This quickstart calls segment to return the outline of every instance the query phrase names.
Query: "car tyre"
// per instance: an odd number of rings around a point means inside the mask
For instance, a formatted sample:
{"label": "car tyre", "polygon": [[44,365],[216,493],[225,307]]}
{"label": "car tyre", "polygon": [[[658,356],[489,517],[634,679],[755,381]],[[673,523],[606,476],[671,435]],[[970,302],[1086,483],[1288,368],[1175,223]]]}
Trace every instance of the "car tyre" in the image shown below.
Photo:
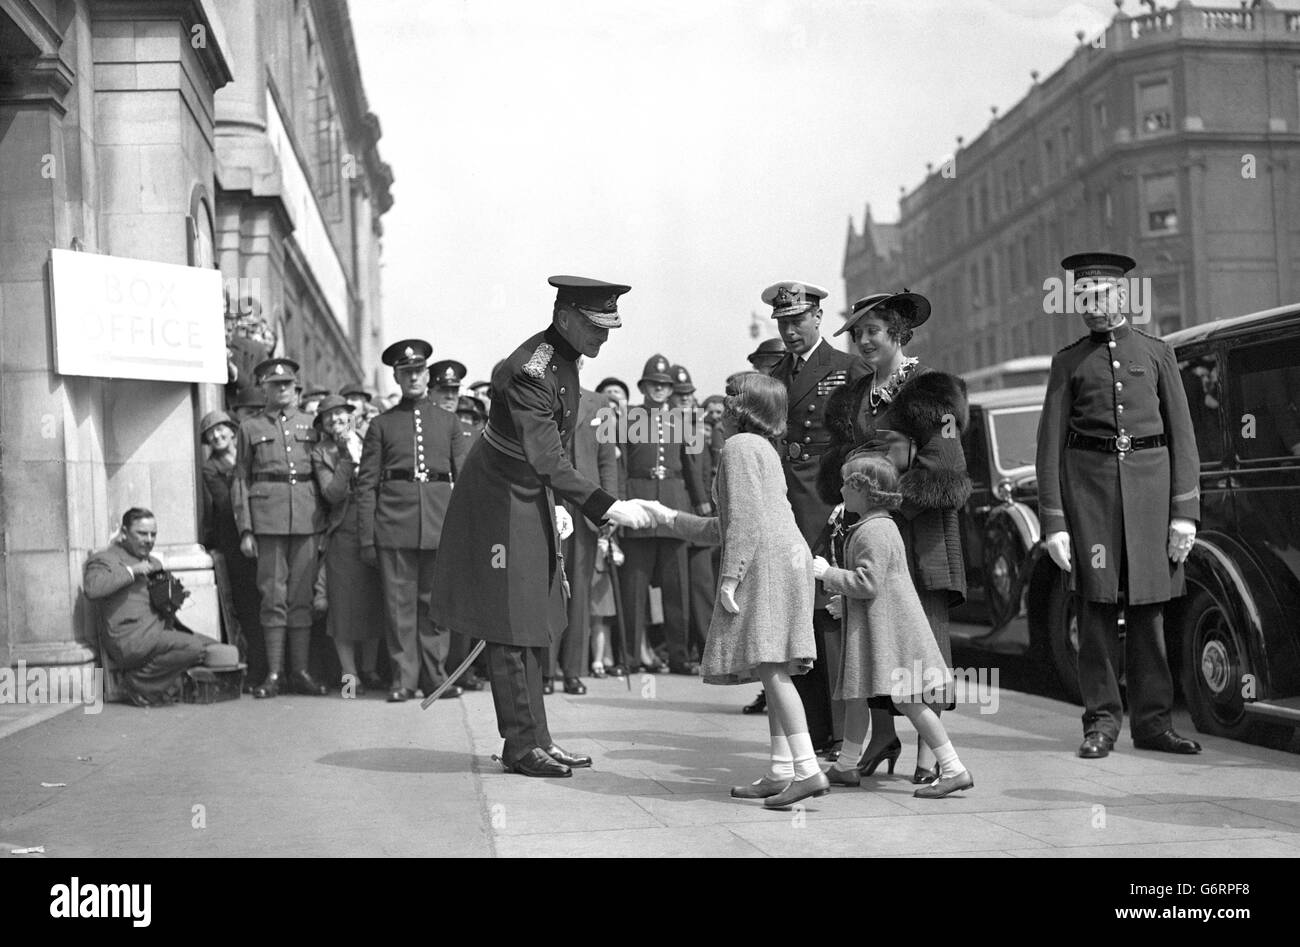
{"label": "car tyre", "polygon": [[1025,591],[1023,586],[1019,594],[1014,594],[1026,561],[1026,555],[1019,538],[1003,521],[990,527],[985,537],[984,550],[984,582],[985,606],[990,620],[994,628],[1000,628],[1023,612]]}
{"label": "car tyre", "polygon": [[1045,640],[1041,644],[1041,649],[1054,672],[1061,690],[1066,699],[1077,705],[1083,705],[1078,676],[1078,618],[1074,596],[1068,589],[1068,581],[1064,573],[1059,573],[1049,592]]}

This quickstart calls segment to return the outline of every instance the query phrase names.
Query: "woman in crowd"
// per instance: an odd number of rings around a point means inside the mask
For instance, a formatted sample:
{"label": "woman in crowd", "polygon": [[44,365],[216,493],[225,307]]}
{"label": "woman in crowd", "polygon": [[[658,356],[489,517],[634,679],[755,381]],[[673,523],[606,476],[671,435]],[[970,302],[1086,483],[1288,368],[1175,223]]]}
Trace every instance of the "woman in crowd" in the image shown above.
{"label": "woman in crowd", "polygon": [[[900,475],[901,506],[893,514],[904,542],[909,568],[927,619],[945,663],[951,665],[948,610],[964,601],[966,586],[957,513],[971,493],[960,436],[969,420],[965,386],[959,378],[925,367],[904,352],[915,328],[928,320],[932,308],[925,296],[906,292],[873,294],[857,301],[847,322],[835,334],[848,332],[870,372],[834,393],[826,408],[826,425],[833,441],[821,461],[819,489],[825,503],[840,502],[841,468],[848,453],[863,446],[891,460]],[[897,713],[887,696],[870,699],[870,740],[859,763],[863,774],[870,775],[882,761],[892,766],[902,753],[892,717]],[[939,777],[932,752],[920,739],[913,781],[920,784]]]}
{"label": "woman in crowd", "polygon": [[[326,627],[335,644],[342,673],[340,686],[345,696],[363,694],[367,689],[384,690],[384,684],[375,671],[379,643],[384,633],[383,606],[377,572],[364,564],[360,558],[356,497],[356,474],[363,443],[352,427],[353,406],[343,397],[331,394],[319,403],[315,422],[327,436],[311,451],[312,467],[323,501],[329,506],[324,555],[328,604]],[[356,653],[359,649],[361,669],[358,675]]]}
{"label": "woman in crowd", "polygon": [[767,773],[755,782],[731,789],[734,798],[763,799],[767,808],[786,808],[807,797],[828,793],[830,784],[817,762],[802,703],[791,676],[808,672],[817,653],[812,631],[814,591],[811,556],[786,495],[785,477],[775,443],[785,433],[787,409],[785,386],[755,371],[731,376],[722,423],[726,437],[713,487],[717,516],[705,517],[674,510],[656,502],[646,504],[660,522],[681,538],[702,543],[721,543],[720,589],[709,626],[701,673],[707,684],[738,684],[762,680],[767,696],[771,762]]}

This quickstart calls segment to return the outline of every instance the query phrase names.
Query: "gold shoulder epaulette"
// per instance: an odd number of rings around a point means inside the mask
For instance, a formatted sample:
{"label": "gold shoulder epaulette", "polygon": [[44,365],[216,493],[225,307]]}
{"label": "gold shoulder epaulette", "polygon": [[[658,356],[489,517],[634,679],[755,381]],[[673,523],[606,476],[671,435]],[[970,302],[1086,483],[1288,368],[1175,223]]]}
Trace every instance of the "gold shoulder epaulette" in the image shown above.
{"label": "gold shoulder epaulette", "polygon": [[543,342],[538,345],[531,358],[523,365],[523,372],[534,378],[540,378],[544,377],[554,351],[552,344]]}

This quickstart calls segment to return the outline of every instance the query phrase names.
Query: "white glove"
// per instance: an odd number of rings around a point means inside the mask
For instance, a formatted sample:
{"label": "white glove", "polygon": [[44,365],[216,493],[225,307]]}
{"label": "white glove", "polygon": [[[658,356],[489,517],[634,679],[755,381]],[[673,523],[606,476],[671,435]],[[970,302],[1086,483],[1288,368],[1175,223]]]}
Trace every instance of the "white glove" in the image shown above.
{"label": "white glove", "polygon": [[725,610],[732,614],[738,614],[740,609],[735,599],[734,594],[738,584],[738,580],[732,577],[724,577],[721,582],[719,593],[720,600]]}
{"label": "white glove", "polygon": [[838,620],[843,617],[843,597],[839,594],[835,594],[829,597],[827,605],[827,611],[834,619]]}
{"label": "white glove", "polygon": [[565,507],[556,505],[555,510],[556,525],[559,540],[563,541],[573,533],[574,525],[572,518]]}
{"label": "white glove", "polygon": [[820,581],[830,567],[829,561],[820,556],[815,556],[812,561],[814,578]]}
{"label": "white glove", "polygon": [[638,504],[630,501],[615,501],[606,514],[607,519],[617,525],[633,529],[647,529],[654,525],[654,518],[645,508]]}
{"label": "white glove", "polygon": [[1196,533],[1196,527],[1194,521],[1181,517],[1171,519],[1169,530],[1168,547],[1168,555],[1172,562],[1179,563],[1185,561],[1193,546]]}
{"label": "white glove", "polygon": [[671,525],[675,519],[678,512],[676,509],[670,508],[658,501],[639,499],[632,501],[647,511],[653,518],[656,525]]}
{"label": "white glove", "polygon": [[362,452],[362,441],[359,435],[355,431],[349,430],[344,437],[342,445],[347,452],[351,460],[354,464],[359,463]]}
{"label": "white glove", "polygon": [[1066,531],[1061,531],[1049,535],[1045,541],[1046,548],[1053,562],[1063,571],[1071,572],[1071,551],[1070,534]]}

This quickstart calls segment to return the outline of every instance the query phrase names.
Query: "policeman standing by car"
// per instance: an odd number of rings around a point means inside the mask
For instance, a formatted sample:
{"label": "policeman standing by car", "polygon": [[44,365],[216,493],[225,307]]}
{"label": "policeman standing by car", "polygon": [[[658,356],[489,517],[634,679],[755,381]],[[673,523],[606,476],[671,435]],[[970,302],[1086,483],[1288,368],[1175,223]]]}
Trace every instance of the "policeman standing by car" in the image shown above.
{"label": "policeman standing by car", "polygon": [[653,521],[644,507],[617,499],[573,468],[571,455],[580,399],[577,363],[579,356],[596,357],[612,329],[622,325],[616,302],[630,287],[580,277],[556,276],[548,280],[557,290],[551,325],[525,341],[493,371],[489,424],[469,455],[460,485],[452,496],[442,532],[445,549],[434,570],[433,610],[454,632],[485,640],[495,709],[504,747],[500,758],[507,771],[533,777],[569,777],[574,766],[591,766],[591,757],[573,755],[555,744],[548,729],[542,691],[552,641],[567,626],[566,581],[560,544],[573,527],[560,502],[568,500],[596,527],[607,522],[642,529]]}
{"label": "policeman standing by car", "polygon": [[1199,462],[1188,405],[1172,346],[1129,325],[1126,274],[1137,264],[1129,257],[1111,253],[1084,253],[1067,257],[1060,265],[1073,274],[1075,310],[1081,313],[1090,333],[1054,355],[1038,434],[1037,467],[1040,512],[1047,550],[1058,567],[1067,572],[1079,615],[1079,684],[1085,707],[1080,758],[1103,758],[1113,749],[1124,717],[1116,672],[1117,618],[1122,608],[1125,620],[1125,667],[1134,747],[1186,754],[1200,753],[1200,745],[1171,729],[1173,686],[1163,636],[1163,604],[1185,592],[1183,564],[1193,545],[1199,514]]}
{"label": "policeman standing by car", "polygon": [[231,500],[243,555],[257,559],[257,581],[261,602],[260,617],[265,639],[268,676],[254,691],[255,698],[271,698],[279,694],[286,636],[289,644],[289,688],[297,694],[324,695],[328,690],[312,678],[308,670],[313,586],[317,571],[317,538],[325,523],[309,454],[320,438],[312,416],[298,410],[296,389],[299,365],[288,358],[274,358],[257,365],[256,375],[266,395],[264,410],[239,424]]}
{"label": "policeman standing by car", "polygon": [[[391,344],[380,357],[391,368],[402,395],[400,402],[373,420],[365,437],[357,481],[359,544],[363,561],[378,566],[384,598],[392,679],[388,702],[402,702],[414,697],[417,685],[429,693],[446,680],[446,663],[453,649],[448,631],[437,624],[430,606],[434,566],[440,546],[444,516],[470,444],[456,416],[435,406],[428,393],[430,372],[426,362],[433,350],[427,340],[411,339]],[[454,684],[443,692],[444,697],[460,697],[461,687]]]}

